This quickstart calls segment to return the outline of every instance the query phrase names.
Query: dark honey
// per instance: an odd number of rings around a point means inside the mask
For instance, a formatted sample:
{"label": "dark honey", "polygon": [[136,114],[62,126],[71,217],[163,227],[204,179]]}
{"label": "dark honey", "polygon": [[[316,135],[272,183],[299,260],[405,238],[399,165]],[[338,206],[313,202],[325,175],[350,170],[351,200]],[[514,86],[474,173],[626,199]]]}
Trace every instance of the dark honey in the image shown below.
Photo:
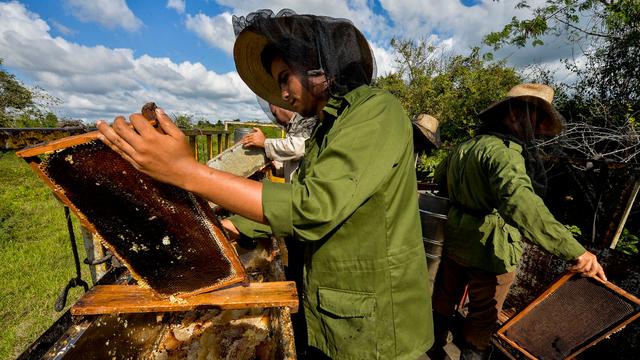
{"label": "dark honey", "polygon": [[162,295],[196,292],[203,288],[219,287],[239,281],[244,275],[242,269],[236,269],[226,254],[235,256],[219,229],[218,223],[208,204],[204,199],[176,187],[156,181],[137,170],[113,151],[99,141],[92,142],[64,149],[52,154],[40,164],[41,169],[54,183],[62,189],[67,197],[94,226],[104,241],[141,281]]}

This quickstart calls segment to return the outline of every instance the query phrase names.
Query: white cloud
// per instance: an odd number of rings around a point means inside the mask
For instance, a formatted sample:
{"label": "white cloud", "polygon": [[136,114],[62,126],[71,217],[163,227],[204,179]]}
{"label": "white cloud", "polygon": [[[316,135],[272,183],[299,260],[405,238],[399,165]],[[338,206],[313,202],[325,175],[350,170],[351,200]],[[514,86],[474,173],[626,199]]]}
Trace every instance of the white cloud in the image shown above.
{"label": "white cloud", "polygon": [[66,3],[76,18],[84,22],[94,22],[110,29],[120,27],[128,31],[134,31],[139,29],[143,24],[141,20],[135,16],[129,8],[124,0],[67,0]]}
{"label": "white cloud", "polygon": [[[514,16],[522,19],[531,15],[531,9],[516,9],[515,5],[521,0],[505,0],[501,1],[483,0],[475,6],[467,7],[461,1],[439,0],[380,0],[381,4],[395,25],[392,32],[395,35],[413,39],[436,35],[438,44],[444,43],[456,53],[468,53],[469,49],[476,46],[482,47],[482,40],[484,36],[493,31],[500,31]],[[521,49],[507,48],[496,53],[499,58],[506,57],[511,65],[519,67],[535,63],[547,63],[571,56],[574,44],[569,44],[552,35],[544,37],[546,45],[534,48],[530,47]],[[529,0],[529,5],[534,8],[544,4],[546,0]]]}
{"label": "white cloud", "polygon": [[233,50],[233,46],[235,39],[232,26],[232,15],[228,11],[212,17],[200,13],[194,16],[188,15],[185,22],[186,28],[195,33],[202,39],[206,41],[210,46],[222,49],[229,54],[231,54]]}
{"label": "white cloud", "polygon": [[207,42],[210,46],[222,49],[231,55],[235,39],[231,21],[232,15],[243,16],[259,9],[272,9],[277,13],[280,9],[290,8],[301,15],[305,13],[330,16],[349,19],[360,29],[367,34],[369,39],[383,39],[388,42],[389,28],[383,16],[374,13],[368,5],[368,0],[308,0],[292,6],[291,1],[281,0],[216,0],[219,5],[231,8],[231,11],[222,13],[215,16],[210,16],[200,13],[196,15],[187,15],[186,22],[186,27]]}
{"label": "white cloud", "polygon": [[387,33],[389,29],[383,16],[374,13],[369,6],[370,0],[314,0],[298,1],[292,4],[292,1],[284,0],[217,0],[216,2],[221,5],[226,6],[232,9],[231,13],[235,15],[242,16],[259,9],[271,9],[276,13],[280,10],[286,8],[292,9],[299,14],[309,14],[322,15],[348,19],[352,21],[356,27],[369,34],[371,39],[376,40],[382,37]]}
{"label": "white cloud", "polygon": [[62,24],[55,20],[49,20],[53,27],[62,34],[66,36],[70,36],[76,34],[75,30],[72,29]]}
{"label": "white cloud", "polygon": [[114,49],[101,46],[84,46],[50,35],[50,27],[36,14],[29,12],[21,3],[0,3],[0,52],[3,56],[7,67],[19,70],[31,78],[34,85],[39,85],[49,93],[64,101],[57,113],[63,116],[83,119],[92,122],[98,119],[112,119],[117,115],[125,115],[138,110],[141,105],[149,101],[155,101],[171,113],[186,113],[211,120],[239,118],[254,119],[263,117],[255,101],[255,97],[235,72],[220,74],[210,70],[200,63],[187,62],[177,63],[167,58],[157,58],[146,55],[135,57],[132,49]]}
{"label": "white cloud", "polygon": [[370,43],[371,47],[373,51],[375,60],[376,61],[377,75],[378,77],[382,77],[396,71],[395,54],[392,50],[387,49],[374,43]]}
{"label": "white cloud", "polygon": [[167,8],[171,8],[175,10],[179,13],[181,14],[185,12],[186,2],[186,0],[168,0],[167,4]]}

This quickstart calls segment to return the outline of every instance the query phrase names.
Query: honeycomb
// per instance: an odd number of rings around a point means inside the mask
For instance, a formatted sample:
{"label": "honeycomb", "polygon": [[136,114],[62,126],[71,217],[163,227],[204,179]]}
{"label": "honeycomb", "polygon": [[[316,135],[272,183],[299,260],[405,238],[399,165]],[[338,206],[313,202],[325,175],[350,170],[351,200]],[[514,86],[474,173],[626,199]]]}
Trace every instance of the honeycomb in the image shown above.
{"label": "honeycomb", "polygon": [[39,164],[40,170],[53,182],[53,186],[71,202],[79,216],[86,219],[92,225],[103,242],[129,269],[140,285],[149,287],[162,296],[182,294],[196,294],[246,280],[245,273],[234,251],[227,241],[216,218],[206,200],[176,187],[159,182],[138,171],[120,156],[99,141],[94,140],[88,143],[66,148],[52,153]]}

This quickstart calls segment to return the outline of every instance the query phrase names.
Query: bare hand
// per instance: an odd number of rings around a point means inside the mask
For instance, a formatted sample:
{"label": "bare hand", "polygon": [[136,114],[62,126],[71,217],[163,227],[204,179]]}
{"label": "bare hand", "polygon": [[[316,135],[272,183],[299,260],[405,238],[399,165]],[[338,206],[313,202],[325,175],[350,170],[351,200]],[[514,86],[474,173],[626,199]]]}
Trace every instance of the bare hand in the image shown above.
{"label": "bare hand", "polygon": [[237,240],[240,236],[240,234],[238,230],[235,226],[231,221],[227,219],[223,219],[222,221],[221,219],[221,224],[226,231],[229,236],[230,240]]}
{"label": "bare hand", "polygon": [[596,277],[604,281],[607,281],[604,271],[602,267],[597,260],[596,256],[592,252],[587,251],[575,260],[577,263],[569,269],[570,271],[577,272],[593,277]]}
{"label": "bare hand", "polygon": [[125,121],[124,117],[117,117],[111,127],[103,121],[98,121],[96,125],[101,134],[98,138],[122,156],[138,170],[160,181],[183,187],[187,176],[192,168],[198,165],[192,153],[185,136],[182,132],[159,107],[156,111],[156,116],[160,126],[157,131],[141,114],[132,114],[129,118],[132,127]]}
{"label": "bare hand", "polygon": [[244,147],[254,146],[264,148],[265,139],[265,135],[264,134],[259,128],[255,127],[252,133],[246,135],[241,139],[241,143],[242,143]]}

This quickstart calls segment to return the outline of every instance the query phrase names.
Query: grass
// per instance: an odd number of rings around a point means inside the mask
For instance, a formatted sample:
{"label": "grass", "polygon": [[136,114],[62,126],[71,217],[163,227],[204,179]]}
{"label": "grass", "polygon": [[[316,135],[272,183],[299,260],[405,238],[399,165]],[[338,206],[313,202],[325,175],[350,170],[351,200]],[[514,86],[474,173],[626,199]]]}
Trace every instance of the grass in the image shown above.
{"label": "grass", "polygon": [[[51,192],[24,161],[11,152],[0,152],[0,284],[0,323],[3,329],[0,333],[0,359],[11,359],[16,357],[62,314],[55,311],[53,307],[56,297],[69,280],[76,275],[62,204],[55,199]],[[80,259],[85,259],[85,255],[78,223],[73,219]],[[73,303],[82,293],[82,288],[75,288],[70,291],[66,306]],[[83,279],[91,284],[87,265],[82,265]]]}

